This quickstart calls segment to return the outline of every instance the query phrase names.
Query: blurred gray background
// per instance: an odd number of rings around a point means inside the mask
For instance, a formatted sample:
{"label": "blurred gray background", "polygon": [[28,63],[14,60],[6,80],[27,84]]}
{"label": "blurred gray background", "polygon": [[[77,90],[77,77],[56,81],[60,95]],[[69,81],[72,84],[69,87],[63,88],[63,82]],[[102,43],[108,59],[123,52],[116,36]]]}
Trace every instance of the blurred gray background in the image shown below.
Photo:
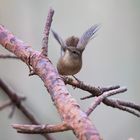
{"label": "blurred gray background", "polygon": [[[113,98],[118,98],[124,100],[131,101],[140,104],[140,86],[139,88],[140,78],[139,76],[140,66],[139,62],[140,56],[140,0],[91,0],[72,0],[68,1],[64,0],[59,1],[57,0],[44,0],[40,1],[30,0],[26,0],[22,1],[18,0],[0,0],[0,24],[2,24],[22,40],[32,46],[36,50],[40,50],[45,22],[49,7],[52,7],[55,11],[53,19],[52,28],[64,38],[66,38],[72,35],[79,36],[92,25],[97,24],[101,24],[101,28],[98,32],[96,38],[89,43],[83,55],[84,64],[82,69],[76,76],[84,82],[94,86],[106,86],[119,84],[128,88],[127,92],[121,95],[114,96]],[[42,81],[36,76],[28,77],[29,71],[27,66],[23,62],[15,60],[0,60],[0,77],[15,91],[20,95],[23,95],[27,97],[27,101],[24,103],[42,124],[47,123],[52,124],[60,122],[59,116],[50,98],[49,94],[47,94]],[[132,115],[122,111],[108,107],[102,104],[91,114],[90,118],[96,126],[104,140],[126,140],[130,137],[132,137],[136,140],[140,140],[140,119]],[[0,112],[0,140],[16,139],[23,140],[43,140],[44,138],[39,135],[25,135],[16,133],[16,131],[12,129],[11,124],[16,123],[29,123],[17,109],[12,119],[7,119],[12,108],[8,108]],[[55,66],[60,54],[60,47],[51,34],[50,33],[49,44],[49,57]],[[77,100],[83,110],[87,109],[93,99],[82,101],[80,101],[80,97],[87,95],[88,93],[68,86],[68,88],[73,97]],[[67,139],[68,140],[76,139],[72,132],[65,132],[63,133],[59,133],[53,134],[56,139],[63,140]],[[4,102],[7,98],[0,90],[0,102]],[[1,47],[0,48],[0,53],[8,54],[10,53]]]}

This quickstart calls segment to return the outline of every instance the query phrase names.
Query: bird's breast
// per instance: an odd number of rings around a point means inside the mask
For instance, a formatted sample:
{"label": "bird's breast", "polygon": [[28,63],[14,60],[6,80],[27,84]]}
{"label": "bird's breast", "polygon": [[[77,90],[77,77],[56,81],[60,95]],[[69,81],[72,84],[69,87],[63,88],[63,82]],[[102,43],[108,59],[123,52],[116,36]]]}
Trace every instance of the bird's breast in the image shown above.
{"label": "bird's breast", "polygon": [[82,59],[78,58],[80,59],[73,59],[69,56],[63,56],[65,57],[61,57],[58,62],[57,65],[58,72],[62,75],[74,75],[79,72],[82,66]]}

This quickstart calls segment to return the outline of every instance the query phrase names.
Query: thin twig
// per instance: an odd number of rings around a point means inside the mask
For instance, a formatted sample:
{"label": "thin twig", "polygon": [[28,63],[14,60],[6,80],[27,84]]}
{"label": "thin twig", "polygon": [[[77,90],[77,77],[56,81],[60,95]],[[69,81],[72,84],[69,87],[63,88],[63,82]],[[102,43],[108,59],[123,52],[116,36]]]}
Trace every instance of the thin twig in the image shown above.
{"label": "thin twig", "polygon": [[129,102],[118,100],[115,101],[120,105],[124,106],[129,107],[136,110],[140,112],[140,105],[139,105]]}
{"label": "thin twig", "polygon": [[13,99],[16,101],[14,102],[13,100],[12,104],[11,111],[8,117],[11,118],[13,117],[11,116],[13,116],[16,109],[16,104],[19,105],[21,104],[21,102],[26,100],[26,97],[21,97],[17,95],[13,94],[14,97],[12,97],[16,99]]}
{"label": "thin twig", "polygon": [[23,124],[25,125],[19,124],[14,124],[11,126],[17,130],[17,132],[22,133],[33,134],[37,134],[52,133],[61,132],[71,130],[66,124],[67,123],[60,123],[62,124],[52,125],[27,125]]}
{"label": "thin twig", "polygon": [[125,88],[121,88],[117,89],[104,92],[103,94],[95,98],[94,102],[93,102],[86,112],[87,115],[89,116],[96,107],[106,98],[110,96],[125,92],[127,89]]}
{"label": "thin twig", "polygon": [[8,117],[11,118],[12,118],[15,112],[16,108],[16,107],[17,106],[13,105],[12,104],[11,111]]}
{"label": "thin twig", "polygon": [[82,89],[82,90],[90,92],[93,96],[93,97],[96,96],[100,96],[98,95],[103,93],[102,92],[101,88],[97,88],[89,85],[84,84],[82,81],[78,80],[78,81],[73,79],[69,77],[62,76],[60,77],[64,80],[65,84],[68,84],[74,86],[74,87]]}
{"label": "thin twig", "polygon": [[[136,108],[134,108],[132,106],[131,107],[129,106],[129,108],[124,106],[123,105],[119,104],[119,102],[118,101],[120,101],[120,100],[108,99],[108,98],[106,98],[103,101],[103,103],[111,107],[113,107],[113,108],[117,108],[123,111],[126,111],[126,112],[130,113],[138,117],[140,117],[140,113],[138,113],[135,111],[134,110],[138,110]],[[128,104],[131,104],[131,102],[127,102]],[[125,101],[122,101],[122,102],[125,102]],[[139,110],[138,112],[140,112]],[[133,109],[135,109],[133,110]]]}
{"label": "thin twig", "polygon": [[8,106],[12,105],[12,101],[10,100],[6,100],[8,101],[4,101],[4,102],[0,104],[0,111],[6,108],[6,107],[10,107]]}
{"label": "thin twig", "polygon": [[[108,87],[102,87],[101,89],[99,86],[98,88],[95,87],[93,87],[89,85],[90,88],[90,90],[96,90],[96,96],[99,96],[104,93],[104,92],[111,91],[111,90],[119,89],[120,87],[119,85],[116,85],[116,86],[108,86]],[[91,95],[89,95],[81,98],[81,100],[84,100],[89,98],[95,97],[94,92],[91,93],[90,91]],[[85,86],[88,89],[88,87],[87,87],[88,85],[85,85]],[[84,83],[82,82],[82,85],[84,85]],[[97,90],[96,89],[97,89]]]}
{"label": "thin twig", "polygon": [[16,59],[20,59],[16,56],[7,54],[8,55],[2,54],[0,54],[0,59],[8,59],[6,58],[10,59],[8,58]]}
{"label": "thin twig", "polygon": [[49,34],[51,26],[53,14],[54,14],[54,10],[50,8],[48,14],[48,15],[45,26],[44,31],[44,36],[42,42],[42,54],[45,56],[47,56],[48,52],[48,42]]}

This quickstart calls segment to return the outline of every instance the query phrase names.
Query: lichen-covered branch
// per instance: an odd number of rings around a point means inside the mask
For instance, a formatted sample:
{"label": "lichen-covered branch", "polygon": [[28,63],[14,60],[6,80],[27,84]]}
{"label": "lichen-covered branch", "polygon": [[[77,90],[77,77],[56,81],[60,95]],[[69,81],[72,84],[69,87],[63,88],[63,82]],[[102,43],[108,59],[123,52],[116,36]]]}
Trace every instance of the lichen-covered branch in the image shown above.
{"label": "lichen-covered branch", "polygon": [[25,125],[19,124],[13,124],[12,127],[16,129],[18,133],[22,133],[33,134],[39,134],[52,133],[61,132],[69,130],[70,130],[72,129],[68,127],[66,123],[60,123],[62,124],[50,125],[27,125],[23,124]]}
{"label": "lichen-covered branch", "polygon": [[80,107],[77,102],[69,93],[63,81],[49,59],[38,51],[34,51],[30,46],[26,44],[22,41],[17,38],[10,32],[2,26],[0,26],[0,44],[5,48],[16,55],[18,57],[24,62],[32,67],[34,72],[41,78],[44,83],[44,84],[52,99],[63,121],[71,128],[78,139],[83,140],[100,140],[100,137],[98,132],[93,124],[86,114],[86,113],[81,110]]}

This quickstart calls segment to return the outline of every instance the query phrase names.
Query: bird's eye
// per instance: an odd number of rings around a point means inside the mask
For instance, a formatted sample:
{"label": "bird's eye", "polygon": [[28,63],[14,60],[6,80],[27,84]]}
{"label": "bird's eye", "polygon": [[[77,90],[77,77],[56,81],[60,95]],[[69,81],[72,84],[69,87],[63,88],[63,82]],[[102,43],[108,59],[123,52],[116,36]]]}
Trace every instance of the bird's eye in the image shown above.
{"label": "bird's eye", "polygon": [[77,54],[77,52],[75,51],[72,52],[75,54]]}

